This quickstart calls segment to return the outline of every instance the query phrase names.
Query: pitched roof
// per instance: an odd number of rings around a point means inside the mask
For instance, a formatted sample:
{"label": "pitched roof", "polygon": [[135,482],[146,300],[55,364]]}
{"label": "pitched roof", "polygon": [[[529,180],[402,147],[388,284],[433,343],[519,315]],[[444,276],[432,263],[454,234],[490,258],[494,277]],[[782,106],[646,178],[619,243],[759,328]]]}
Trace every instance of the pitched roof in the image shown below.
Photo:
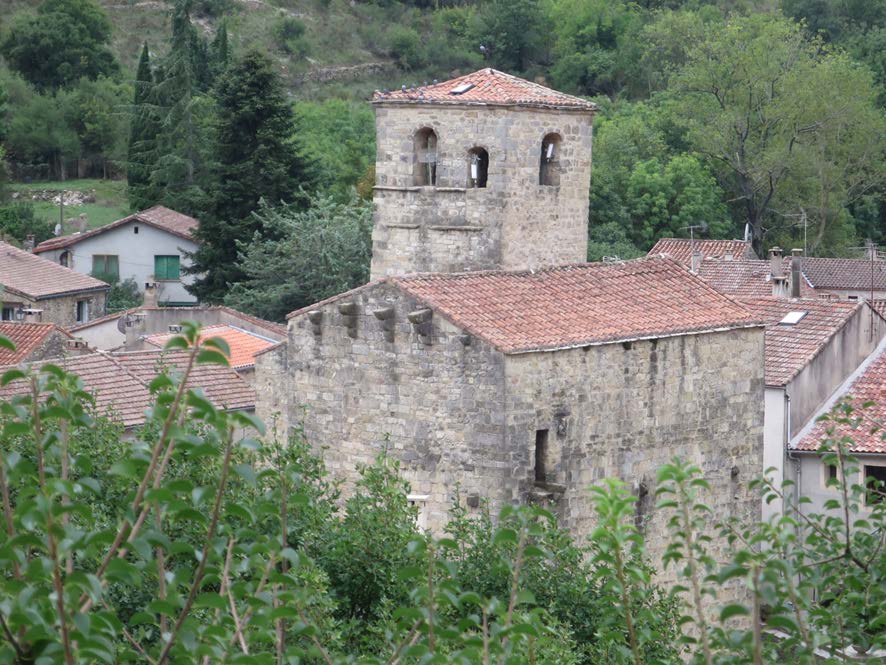
{"label": "pitched roof", "polygon": [[614,264],[593,263],[558,267],[536,272],[514,272],[496,271],[455,274],[435,274],[385,278],[390,282],[465,330],[487,341],[504,353],[519,353],[542,351],[760,325],[750,312],[732,299],[717,292],[674,261],[663,258],[647,258]]}
{"label": "pitched roof", "polygon": [[[739,298],[762,298],[772,296],[771,266],[769,261],[753,259],[746,259],[733,261],[722,259],[708,258],[703,260],[699,268],[698,276],[720,292]],[[800,296],[805,297],[814,295],[814,291],[805,278],[800,281]],[[791,257],[784,257],[782,269],[784,275],[790,275],[790,265]]]}
{"label": "pitched roof", "polygon": [[[117,362],[106,354],[98,353],[91,353],[86,355],[58,358],[51,362],[80,377],[86,390],[94,395],[97,414],[116,420],[126,427],[133,427],[145,422],[144,411],[151,402],[151,396],[146,383],[127,371]],[[0,389],[0,399],[9,399],[14,396],[27,392],[27,386],[20,381],[15,381]]]}
{"label": "pitched roof", "polygon": [[[208,325],[201,329],[200,340],[215,337],[223,339],[230,348],[229,362],[234,369],[242,369],[254,366],[255,362],[254,355],[277,343],[277,340],[264,337],[240,328],[224,324]],[[144,340],[149,344],[162,349],[176,333],[157,333],[144,336]]]}
{"label": "pitched roof", "polygon": [[[181,320],[195,319],[199,321],[203,313],[221,312],[241,321],[263,329],[271,335],[286,337],[287,329],[285,325],[255,317],[226,306],[217,306],[189,306],[175,307],[174,311],[181,314]],[[172,308],[166,307],[152,307],[139,306],[103,316],[69,328],[73,332],[90,328],[119,318],[126,315],[138,312],[167,311]]]}
{"label": "pitched roof", "polygon": [[656,256],[662,254],[666,255],[687,266],[690,266],[693,247],[700,252],[703,258],[711,258],[732,260],[749,259],[758,259],[749,242],[741,240],[693,240],[686,238],[660,238],[652,249],[648,252],[647,256]]}
{"label": "pitched roof", "polygon": [[82,274],[43,258],[17,248],[0,240],[0,284],[5,290],[36,300],[61,296],[86,291],[104,290],[111,288],[106,283],[87,275]]}
{"label": "pitched roof", "polygon": [[[188,388],[201,388],[213,404],[231,410],[250,409],[254,408],[256,399],[254,389],[240,376],[232,368],[214,364],[200,364],[193,367],[187,383]],[[175,350],[173,351],[150,351],[113,353],[111,357],[130,373],[147,384],[156,376],[161,368],[167,368],[181,373],[185,369],[189,355],[187,351]]]}
{"label": "pitched roof", "polygon": [[559,92],[538,84],[489,68],[485,68],[469,74],[446,81],[418,87],[385,92],[376,91],[373,97],[373,103],[436,104],[475,104],[505,106],[518,106],[582,110],[591,112],[598,108],[595,104],[584,99]]}
{"label": "pitched roof", "polygon": [[869,290],[871,286],[872,272],[873,267],[873,286],[875,290],[886,290],[886,261],[873,261],[862,259],[851,259],[804,257],[802,261],[802,269],[805,276],[814,288]]}
{"label": "pitched roof", "polygon": [[53,238],[45,241],[36,246],[34,251],[37,253],[64,248],[115,229],[131,222],[139,222],[170,233],[184,239],[194,241],[192,233],[200,223],[194,218],[162,206],[155,206],[146,210],[138,212],[104,226],[84,232]]}
{"label": "pitched roof", "polygon": [[54,323],[11,322],[5,321],[0,324],[0,336],[4,336],[12,341],[16,347],[15,352],[4,348],[0,348],[0,365],[13,365],[28,360],[31,355],[42,347],[53,333],[69,338],[74,337]]}
{"label": "pitched roof", "polygon": [[[154,401],[147,387],[161,366],[182,371],[187,360],[187,351],[150,351],[114,354],[96,353],[55,359],[51,362],[80,377],[86,390],[94,395],[97,414],[114,419],[127,428],[139,426],[145,422],[145,412]],[[217,365],[195,365],[187,383],[189,388],[201,388],[209,399],[218,406],[233,410],[255,408],[255,390],[231,368]],[[27,387],[20,381],[15,381],[0,389],[0,400],[26,393]]]}
{"label": "pitched roof", "polygon": [[[860,419],[856,426],[837,424],[828,421],[816,422],[817,417],[792,440],[789,445],[793,450],[812,452],[817,451],[827,438],[851,437],[853,443],[849,450],[854,453],[869,453],[886,454],[886,442],[882,425],[886,417],[886,341],[885,338],[877,350],[834,394],[816,416],[821,416],[829,412],[837,400],[846,397],[856,409],[852,417]],[[835,425],[835,430],[832,436],[828,435],[828,429]],[[865,408],[861,406],[867,402],[873,402],[872,406]]]}
{"label": "pitched roof", "polygon": [[[765,341],[765,384],[775,386],[785,386],[823,350],[829,342],[864,304],[845,301],[827,301],[816,298],[791,299],[768,297],[742,300],[743,304],[759,318],[766,322]],[[791,312],[805,312],[804,316],[795,325],[785,325],[780,322]]]}

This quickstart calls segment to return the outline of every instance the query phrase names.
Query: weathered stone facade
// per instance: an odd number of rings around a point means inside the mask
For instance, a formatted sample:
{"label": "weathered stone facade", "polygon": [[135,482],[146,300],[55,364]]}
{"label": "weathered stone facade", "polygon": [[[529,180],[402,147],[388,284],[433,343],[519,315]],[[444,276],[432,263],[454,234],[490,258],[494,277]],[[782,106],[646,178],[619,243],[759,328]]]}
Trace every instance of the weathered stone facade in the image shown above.
{"label": "weathered stone facade", "polygon": [[[593,114],[588,110],[534,108],[388,104],[376,101],[377,148],[372,277],[419,272],[456,272],[486,269],[522,269],[586,261],[587,250],[588,188],[590,182]],[[416,134],[429,128],[436,134],[436,186],[415,185]],[[485,187],[470,187],[470,150],[482,147],[488,154],[488,179]],[[543,140],[552,134],[559,138],[550,167],[556,170],[558,185],[540,185]]]}
{"label": "weathered stone facade", "polygon": [[[676,455],[700,465],[715,490],[708,499],[718,516],[746,517],[759,512],[759,502],[748,492],[746,482],[762,468],[763,384],[763,330],[751,328],[536,353],[505,354],[438,315],[420,329],[407,316],[423,306],[387,282],[358,291],[291,319],[288,343],[257,357],[257,413],[284,435],[290,426],[302,426],[309,441],[320,449],[331,473],[352,483],[358,463],[368,463],[383,449],[398,458],[415,494],[427,498],[422,508],[430,528],[443,526],[458,487],[462,495],[488,500],[494,510],[543,495],[577,537],[587,537],[594,525],[588,487],[606,477],[619,477],[648,493],[641,503],[652,556],[661,559],[664,525],[653,509],[655,472]],[[547,430],[546,473],[541,483],[536,483],[536,431]]]}
{"label": "weathered stone facade", "polygon": [[19,294],[8,292],[3,294],[3,306],[17,309],[21,307],[28,309],[42,310],[40,322],[53,323],[65,328],[74,326],[81,322],[77,320],[77,301],[88,301],[88,317],[91,319],[103,316],[106,312],[107,289],[37,299],[29,298]]}

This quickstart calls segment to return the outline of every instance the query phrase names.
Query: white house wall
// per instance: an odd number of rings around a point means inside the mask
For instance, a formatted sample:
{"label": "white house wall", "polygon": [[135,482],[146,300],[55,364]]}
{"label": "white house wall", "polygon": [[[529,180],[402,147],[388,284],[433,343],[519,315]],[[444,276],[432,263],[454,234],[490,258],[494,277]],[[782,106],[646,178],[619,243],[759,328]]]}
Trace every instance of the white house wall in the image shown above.
{"label": "white house wall", "polygon": [[[155,255],[179,255],[182,269],[191,264],[183,253],[196,251],[198,244],[140,222],[135,221],[85,239],[73,245],[44,253],[41,255],[58,263],[63,252],[68,251],[72,259],[68,266],[84,275],[92,273],[92,255],[117,255],[119,259],[119,272],[121,281],[130,278],[134,279],[142,292],[146,282],[153,281]],[[196,299],[186,291],[185,285],[193,282],[195,276],[182,274],[180,281],[159,281],[158,302],[195,303]],[[139,230],[138,234],[133,233],[136,226]]]}
{"label": "white house wall", "polygon": [[[764,402],[765,406],[764,423],[763,471],[774,467],[776,471],[768,475],[779,486],[784,478],[785,443],[786,439],[788,411],[788,405],[783,388],[767,386],[764,395]],[[779,511],[781,507],[780,502],[773,502],[768,504],[764,502],[763,509],[763,517],[767,518]]]}

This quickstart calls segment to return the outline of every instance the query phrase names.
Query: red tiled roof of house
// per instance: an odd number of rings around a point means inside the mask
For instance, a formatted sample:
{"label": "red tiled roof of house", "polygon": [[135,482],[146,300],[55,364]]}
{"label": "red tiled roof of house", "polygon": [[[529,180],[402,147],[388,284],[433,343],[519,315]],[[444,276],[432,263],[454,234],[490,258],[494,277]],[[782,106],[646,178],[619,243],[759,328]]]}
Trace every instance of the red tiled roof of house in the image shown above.
{"label": "red tiled roof of house", "polygon": [[110,288],[108,284],[90,276],[82,274],[43,258],[17,248],[0,240],[0,285],[8,292],[36,300],[89,291],[105,290]]}
{"label": "red tiled roof of house", "polygon": [[[828,421],[816,422],[809,430],[805,430],[790,444],[793,450],[813,452],[819,449],[826,439],[847,436],[854,441],[849,450],[854,453],[869,453],[886,454],[886,442],[883,438],[884,432],[882,424],[886,419],[886,352],[881,352],[866,365],[862,367],[862,371],[838,390],[836,398],[846,397],[855,408],[852,418],[859,418],[858,426],[838,425]],[[836,427],[833,435],[828,434],[829,427]],[[873,405],[867,408],[861,406],[872,401]],[[832,405],[829,401],[827,409]]]}
{"label": "red tiled roof of house", "polygon": [[[202,313],[222,312],[234,318],[261,328],[271,335],[285,337],[287,330],[286,325],[255,317],[226,306],[184,306],[174,308],[176,312],[181,314],[180,320],[201,320]],[[111,321],[131,313],[165,310],[169,310],[169,307],[150,307],[138,306],[91,320],[87,322],[68,328],[73,332],[85,329]]]}
{"label": "red tiled roof of house", "polygon": [[[207,326],[201,329],[200,340],[215,337],[223,339],[230,348],[229,362],[234,369],[244,369],[255,365],[254,355],[275,344],[277,340],[267,338],[233,326],[221,324]],[[145,336],[144,340],[149,344],[162,349],[176,333],[158,333]]]}
{"label": "red tiled roof of house", "polygon": [[[710,258],[702,261],[699,269],[698,276],[720,292],[736,297],[745,298],[762,298],[772,296],[771,266],[769,261],[759,260],[738,260],[734,261]],[[800,284],[800,297],[809,297],[814,295],[814,290],[804,278]],[[785,257],[782,264],[783,275],[790,276],[790,265],[791,257]]]}
{"label": "red tiled roof of house", "polygon": [[138,212],[104,226],[84,232],[54,238],[44,241],[34,248],[35,253],[39,253],[64,248],[112,230],[131,222],[143,223],[187,240],[194,240],[192,233],[200,223],[194,218],[161,206],[155,206],[146,210]]}
{"label": "red tiled roof of house", "polygon": [[592,112],[598,107],[590,101],[556,91],[536,83],[489,68],[485,68],[469,74],[446,81],[418,87],[384,92],[376,91],[373,97],[375,103],[472,104],[537,107],[581,110]]}
{"label": "red tiled roof of house", "polygon": [[[217,406],[230,410],[254,409],[256,399],[254,389],[239,375],[232,368],[214,364],[200,364],[193,367],[187,384],[188,388],[201,388],[209,400]],[[179,372],[183,371],[187,364],[188,352],[183,350],[169,351],[116,352],[111,357],[129,372],[147,384],[164,368]]]}
{"label": "red tiled roof of house", "polygon": [[685,238],[660,238],[646,256],[657,256],[663,254],[670,257],[686,266],[690,266],[693,246],[700,252],[703,258],[711,258],[731,260],[752,259],[758,259],[750,243],[742,240],[693,240]]}
{"label": "red tiled roof of house", "polygon": [[[791,299],[768,297],[757,299],[742,299],[742,303],[760,319],[766,321],[765,344],[765,384],[773,386],[785,386],[821,352],[827,344],[864,304],[845,301],[827,301],[816,298]],[[806,312],[796,325],[788,325],[780,323],[790,312]]]}
{"label": "red tiled roof of house", "polygon": [[[52,360],[51,362],[80,377],[86,390],[95,396],[95,414],[116,420],[126,427],[133,427],[145,423],[144,413],[152,399],[146,383],[127,371],[117,362],[106,354],[92,353],[86,355],[66,357]],[[7,399],[27,392],[28,388],[22,381],[15,381],[0,389],[0,400]]]}
{"label": "red tiled roof of house", "polygon": [[852,259],[806,257],[802,258],[802,270],[807,279],[814,288],[823,289],[870,290],[873,275],[873,290],[886,290],[886,261],[872,261],[865,259]]}
{"label": "red tiled roof of house", "polygon": [[647,258],[613,264],[594,263],[565,266],[538,271],[512,272],[496,271],[456,274],[439,274],[392,277],[386,279],[454,323],[506,353],[541,351],[761,325],[750,312],[732,299],[719,293],[672,260],[663,258]]}
{"label": "red tiled roof of house", "polygon": [[0,335],[9,339],[16,345],[16,351],[0,348],[0,366],[13,365],[28,360],[31,355],[41,347],[54,332],[69,338],[74,338],[68,332],[53,323],[1,322],[0,326]]}

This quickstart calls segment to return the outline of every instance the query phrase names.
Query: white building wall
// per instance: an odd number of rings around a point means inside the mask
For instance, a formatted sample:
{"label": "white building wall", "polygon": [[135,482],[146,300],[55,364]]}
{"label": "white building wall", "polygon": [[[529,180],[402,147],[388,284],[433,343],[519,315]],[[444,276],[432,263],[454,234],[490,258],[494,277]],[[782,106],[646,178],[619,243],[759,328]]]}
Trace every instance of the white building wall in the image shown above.
{"label": "white building wall", "polygon": [[[93,255],[118,255],[120,280],[134,278],[142,292],[147,281],[154,281],[154,255],[179,255],[182,269],[191,264],[183,253],[196,251],[197,244],[133,219],[133,221],[111,230],[85,239],[69,247],[45,252],[40,255],[58,263],[62,254],[67,250],[72,258],[68,265],[79,273],[88,274],[92,273]],[[186,291],[185,285],[193,282],[195,276],[182,274],[179,281],[166,280],[158,282],[158,299],[160,303],[196,303],[196,298]]]}
{"label": "white building wall", "polygon": [[[763,471],[774,467],[776,471],[767,475],[779,486],[785,478],[784,469],[788,412],[789,407],[784,388],[767,386],[764,393],[764,402],[765,406],[764,423]],[[775,501],[767,504],[764,500],[763,507],[763,519],[779,513],[782,507],[780,501]]]}
{"label": "white building wall", "polygon": [[[839,490],[835,487],[826,487],[825,466],[817,453],[793,453],[789,461],[794,470],[795,478],[800,496],[808,497],[812,502],[801,505],[801,511],[805,514],[821,513],[825,512],[825,503],[830,500],[838,500],[840,496]],[[848,480],[850,484],[861,483],[863,479],[863,470],[865,466],[873,466],[886,467],[886,455],[869,455],[855,454],[860,471]],[[862,504],[856,517],[861,517],[870,513],[870,508]]]}

